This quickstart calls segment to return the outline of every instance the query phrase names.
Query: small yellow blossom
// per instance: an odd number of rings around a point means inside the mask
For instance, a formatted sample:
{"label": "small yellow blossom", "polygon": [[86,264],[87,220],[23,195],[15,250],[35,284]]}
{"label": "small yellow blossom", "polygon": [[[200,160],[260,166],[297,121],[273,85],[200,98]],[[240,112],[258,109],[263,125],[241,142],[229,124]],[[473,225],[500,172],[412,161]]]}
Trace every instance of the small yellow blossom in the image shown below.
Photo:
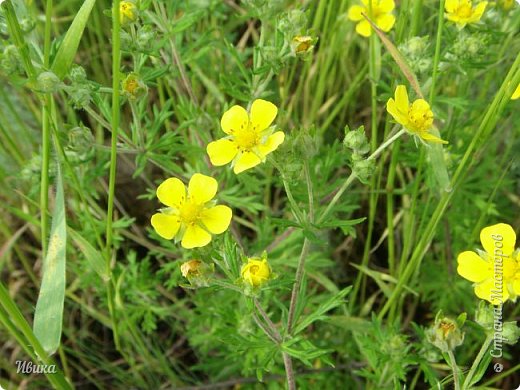
{"label": "small yellow blossom", "polygon": [[474,291],[477,297],[496,305],[501,304],[509,299],[515,301],[520,292],[520,253],[515,254],[516,235],[512,227],[507,224],[500,223],[481,229],[480,239],[485,252],[466,251],[459,254],[457,271],[461,276],[475,284]]}
{"label": "small yellow blossom", "polygon": [[122,86],[123,94],[131,100],[135,100],[142,97],[146,95],[148,90],[147,86],[139,76],[138,74],[134,73],[130,73],[121,81]]}
{"label": "small yellow blossom", "polygon": [[121,25],[125,25],[135,21],[137,19],[138,13],[137,8],[135,3],[131,1],[121,1],[120,4],[120,21]]}
{"label": "small yellow blossom", "polygon": [[404,85],[399,85],[396,89],[395,94],[395,98],[390,98],[387,103],[387,111],[392,115],[394,119],[412,134],[417,136],[426,141],[434,143],[448,143],[428,132],[432,127],[434,117],[429,104],[423,99],[417,99],[410,105],[406,88]]}
{"label": "small yellow blossom", "polygon": [[190,275],[198,275],[202,262],[198,260],[193,259],[183,263],[180,268],[182,276],[186,278]]}
{"label": "small yellow blossom", "polygon": [[178,178],[170,178],[164,181],[157,189],[157,196],[161,203],[168,206],[152,216],[151,223],[157,233],[164,238],[181,240],[182,247],[186,248],[203,247],[210,242],[213,234],[222,234],[229,226],[232,215],[231,209],[224,205],[214,205],[213,199],[217,192],[218,184],[214,178],[197,173],[190,179],[187,192],[184,184]]}
{"label": "small yellow blossom", "polygon": [[221,166],[233,161],[232,165],[235,173],[238,174],[259,164],[266,161],[266,155],[277,149],[284,140],[285,136],[282,131],[273,132],[274,128],[270,127],[276,116],[278,109],[274,104],[264,100],[258,99],[252,103],[250,114],[242,106],[235,105],[223,114],[221,121],[222,129],[228,136],[219,140],[209,143],[207,147],[207,152],[213,165]]}
{"label": "small yellow blossom", "polygon": [[314,47],[315,39],[310,36],[295,36],[292,40],[291,45],[293,52],[297,55],[301,55],[311,52]]}
{"label": "small yellow blossom", "polygon": [[241,271],[241,275],[244,281],[255,287],[259,286],[265,282],[270,278],[271,274],[271,270],[266,258],[248,258],[248,263],[243,265]]}
{"label": "small yellow blossom", "polygon": [[354,5],[349,8],[348,13],[348,18],[353,21],[359,22],[356,26],[356,32],[365,37],[369,37],[372,33],[372,28],[370,24],[363,15],[364,14],[374,22],[382,31],[389,32],[395,23],[395,17],[392,13],[395,7],[395,3],[394,0],[361,0],[363,5]]}
{"label": "small yellow blossom", "polygon": [[520,84],[519,84],[513,94],[511,98],[513,100],[519,99],[520,97]]}
{"label": "small yellow blossom", "polygon": [[445,5],[446,14],[445,15],[447,19],[457,24],[458,29],[464,28],[468,24],[479,22],[483,14],[488,3],[487,1],[480,2],[474,7],[472,0],[446,0]]}

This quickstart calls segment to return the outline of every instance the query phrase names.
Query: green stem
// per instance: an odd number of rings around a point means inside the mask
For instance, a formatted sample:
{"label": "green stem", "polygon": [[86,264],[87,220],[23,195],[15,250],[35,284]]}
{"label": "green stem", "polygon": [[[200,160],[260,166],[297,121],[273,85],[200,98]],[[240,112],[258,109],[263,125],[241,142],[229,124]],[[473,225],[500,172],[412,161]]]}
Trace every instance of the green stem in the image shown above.
{"label": "green stem", "polygon": [[444,8],[445,0],[441,0],[439,4],[438,22],[435,51],[434,57],[433,66],[432,80],[430,89],[429,104],[433,105],[434,96],[437,76],[438,71],[438,67],[440,59],[440,54],[442,33],[444,24]]}
{"label": "green stem", "polygon": [[455,390],[460,390],[460,385],[459,381],[458,368],[456,362],[455,357],[452,350],[448,350],[447,355],[448,353],[450,363],[452,370],[453,373],[454,387]]}
{"label": "green stem", "polygon": [[462,386],[463,390],[470,388],[470,385],[475,372],[493,340],[493,334],[489,334],[486,338],[470,369],[466,377]]}
{"label": "green stem", "polygon": [[[112,87],[113,91],[112,98],[112,111],[111,126],[112,130],[111,137],[111,150],[109,180],[108,201],[106,231],[106,249],[105,253],[107,274],[111,276],[111,261],[113,253],[112,242],[113,244],[113,216],[115,193],[116,167],[117,159],[117,144],[118,132],[120,124],[120,65],[121,61],[120,40],[120,0],[114,0],[112,10]],[[113,331],[116,348],[120,349],[114,298],[113,283],[107,282],[107,299],[113,325]]]}
{"label": "green stem", "polygon": [[[351,173],[337,192],[319,219],[318,224],[323,222],[327,218],[330,213],[332,209],[339,200],[341,196],[354,180],[356,177],[354,173]],[[367,160],[375,159],[390,145],[403,135],[406,131],[403,129],[398,132],[388,139],[367,158]]]}

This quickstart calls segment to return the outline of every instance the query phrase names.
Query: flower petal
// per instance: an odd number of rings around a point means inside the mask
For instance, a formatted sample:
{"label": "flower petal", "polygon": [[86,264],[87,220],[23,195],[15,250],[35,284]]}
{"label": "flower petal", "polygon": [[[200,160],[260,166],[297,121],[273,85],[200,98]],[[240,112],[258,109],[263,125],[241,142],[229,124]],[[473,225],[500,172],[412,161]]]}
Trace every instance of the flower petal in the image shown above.
{"label": "flower petal", "polygon": [[493,277],[493,266],[491,262],[486,261],[479,256],[475,252],[471,251],[466,251],[459,254],[457,259],[458,265],[457,271],[459,275],[470,281],[479,283],[485,280]]}
{"label": "flower petal", "polygon": [[504,284],[502,288],[501,294],[499,294],[499,286],[495,286],[495,281],[492,279],[488,279],[483,282],[476,285],[474,289],[475,294],[481,299],[483,299],[495,305],[498,305],[506,302],[509,297],[509,293],[506,285]]}
{"label": "flower petal", "polygon": [[166,239],[172,239],[177,233],[179,229],[180,225],[180,220],[178,216],[174,215],[169,215],[161,213],[155,213],[151,218],[151,224],[159,236]]}
{"label": "flower petal", "polygon": [[516,295],[520,295],[520,279],[515,279],[512,285],[513,291]]}
{"label": "flower petal", "polygon": [[228,206],[222,205],[217,205],[217,206],[203,210],[201,214],[201,220],[204,225],[211,233],[216,234],[221,234],[229,227],[232,216],[232,210]]}
{"label": "flower petal", "polygon": [[218,183],[214,178],[199,173],[195,173],[191,178],[188,187],[188,194],[191,199],[196,203],[201,204],[205,203],[211,200],[215,195],[217,191],[218,187]]}
{"label": "flower petal", "polygon": [[395,16],[392,14],[386,14],[382,15],[376,19],[376,24],[382,31],[387,32],[391,30],[395,23]]}
{"label": "flower petal", "polygon": [[372,33],[372,29],[371,26],[367,20],[361,20],[356,26],[356,32],[361,35],[365,37],[369,37]]}
{"label": "flower petal", "polygon": [[481,230],[480,237],[481,242],[486,252],[492,257],[495,255],[495,249],[500,255],[509,256],[513,253],[516,240],[516,235],[512,227],[507,224],[502,223],[486,227]]}
{"label": "flower petal", "polygon": [[262,156],[263,157],[277,149],[280,144],[284,142],[285,135],[282,131],[278,131],[268,137],[266,142],[263,144],[258,146],[259,151]]}
{"label": "flower petal", "polygon": [[208,144],[206,149],[209,156],[212,164],[216,166],[221,166],[226,164],[233,160],[238,152],[238,146],[232,139],[224,138],[219,140],[211,142]]}
{"label": "flower petal", "polygon": [[395,101],[397,109],[403,114],[405,115],[408,113],[410,106],[407,91],[405,86],[403,85],[398,85],[395,91]]}
{"label": "flower petal", "polygon": [[246,151],[241,154],[238,157],[235,161],[234,170],[234,174],[238,174],[259,164],[262,162],[261,158],[252,152]]}
{"label": "flower petal", "polygon": [[445,10],[450,13],[451,13],[455,12],[459,5],[459,0],[446,0],[445,3]]}
{"label": "flower petal", "polygon": [[227,134],[231,134],[238,130],[242,128],[246,128],[249,124],[249,117],[247,112],[242,106],[234,105],[228,110],[224,113],[221,119],[221,127],[223,131]]}
{"label": "flower petal", "polygon": [[353,21],[358,21],[363,20],[363,16],[362,13],[367,13],[367,9],[359,5],[354,5],[349,8],[348,13],[348,18]]}
{"label": "flower petal", "polygon": [[261,99],[257,99],[252,103],[250,117],[251,122],[252,130],[259,132],[268,128],[274,120],[278,112],[278,108],[272,103]]}
{"label": "flower petal", "polygon": [[184,185],[180,179],[176,178],[169,178],[159,185],[156,191],[156,194],[161,203],[170,207],[179,208],[185,201],[186,194],[186,190]]}
{"label": "flower petal", "polygon": [[395,4],[394,0],[380,0],[379,5],[378,7],[380,12],[384,13],[388,13],[394,10],[395,6]]}
{"label": "flower petal", "polygon": [[519,99],[520,97],[520,84],[519,84],[513,94],[511,98],[513,100]]}
{"label": "flower petal", "polygon": [[211,240],[211,235],[205,230],[201,227],[195,224],[191,225],[188,225],[181,242],[182,247],[189,249],[197,247],[202,247],[208,244]]}
{"label": "flower petal", "polygon": [[397,108],[396,101],[392,98],[390,98],[387,103],[387,110],[393,117],[397,122],[404,126],[407,126],[408,120],[407,116],[400,112]]}
{"label": "flower petal", "polygon": [[420,132],[419,135],[422,139],[431,143],[442,144],[448,144],[449,142],[442,139],[426,131],[424,132]]}
{"label": "flower petal", "polygon": [[485,1],[476,5],[472,12],[471,16],[468,21],[469,23],[476,22],[480,20],[485,10],[488,3]]}

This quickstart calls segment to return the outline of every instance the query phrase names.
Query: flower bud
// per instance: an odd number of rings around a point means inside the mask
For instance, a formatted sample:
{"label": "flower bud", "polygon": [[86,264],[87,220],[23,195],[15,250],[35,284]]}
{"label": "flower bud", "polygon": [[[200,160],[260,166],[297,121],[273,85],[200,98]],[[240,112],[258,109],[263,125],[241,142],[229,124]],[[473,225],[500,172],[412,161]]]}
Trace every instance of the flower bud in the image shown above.
{"label": "flower bud", "polygon": [[199,260],[193,259],[183,263],[180,267],[181,273],[183,277],[187,279],[192,287],[206,287],[210,285],[208,276],[214,272],[213,265],[209,266],[201,261]]}
{"label": "flower bud", "polygon": [[506,322],[503,324],[502,335],[502,340],[506,343],[512,345],[516,344],[518,341],[520,337],[520,329],[517,325],[517,321],[512,321],[510,322]]}
{"label": "flower bud", "polygon": [[498,3],[499,5],[503,10],[508,11],[512,9],[514,5],[514,0],[498,0]]}
{"label": "flower bud", "polygon": [[95,142],[94,136],[89,128],[84,126],[78,126],[71,129],[68,133],[68,142],[67,149],[71,151],[75,152],[81,155],[88,154],[92,149]]}
{"label": "flower bud", "polygon": [[85,83],[87,80],[86,72],[84,68],[81,66],[77,65],[73,65],[70,71],[69,77],[72,82],[77,83]]}
{"label": "flower bud", "polygon": [[36,81],[36,91],[43,93],[53,93],[59,90],[62,85],[60,80],[57,75],[50,71],[46,71],[39,74]]}
{"label": "flower bud", "polygon": [[442,312],[439,312],[436,318],[434,325],[426,331],[426,336],[429,342],[438,348],[443,352],[451,351],[463,343],[464,338],[464,334],[460,329],[466,319],[462,314],[456,321],[450,318],[442,316]]}
{"label": "flower bud", "polygon": [[7,45],[4,49],[2,54],[0,58],[0,67],[8,76],[15,73],[19,73],[22,69],[21,60],[19,55],[18,50],[14,45]]}
{"label": "flower bud", "polygon": [[481,300],[476,311],[475,316],[475,321],[485,329],[489,330],[493,329],[494,321],[494,311],[492,305],[488,305],[486,301]]}
{"label": "flower bud", "polygon": [[242,266],[241,272],[241,276],[244,281],[253,287],[257,287],[261,285],[271,278],[271,269],[264,254],[262,258],[257,257],[249,258],[247,263]]}
{"label": "flower bud", "polygon": [[127,98],[131,100],[135,100],[142,97],[146,95],[148,90],[146,85],[139,76],[135,73],[130,73],[122,82],[123,93]]}
{"label": "flower bud", "polygon": [[314,48],[316,41],[317,43],[317,38],[314,38],[308,35],[303,36],[297,35],[292,39],[291,44],[291,49],[294,55],[299,57],[305,60],[310,58],[310,56]]}
{"label": "flower bud", "polygon": [[347,124],[345,128],[345,137],[343,141],[343,145],[347,148],[351,149],[354,152],[360,155],[365,155],[370,151],[370,147],[365,133],[364,126],[360,126],[357,130],[350,130]]}
{"label": "flower bud", "polygon": [[371,159],[363,159],[359,154],[355,154],[351,157],[353,157],[353,166],[352,168],[354,173],[357,177],[362,183],[367,184],[369,179],[372,175],[375,169],[375,160]]}
{"label": "flower bud", "polygon": [[120,4],[120,22],[122,26],[128,25],[129,24],[137,20],[138,15],[138,11],[137,7],[135,3],[131,1],[121,1]]}

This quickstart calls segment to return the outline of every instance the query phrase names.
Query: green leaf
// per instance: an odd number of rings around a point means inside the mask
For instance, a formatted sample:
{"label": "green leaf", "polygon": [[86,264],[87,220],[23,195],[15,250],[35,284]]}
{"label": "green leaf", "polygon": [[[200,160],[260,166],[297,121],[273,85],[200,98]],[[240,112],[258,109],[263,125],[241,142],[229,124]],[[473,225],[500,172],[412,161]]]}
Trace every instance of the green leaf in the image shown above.
{"label": "green leaf", "polygon": [[93,270],[101,277],[103,281],[107,281],[111,279],[107,272],[104,259],[101,253],[84,238],[77,232],[70,228],[68,230],[71,237],[75,244],[81,251],[85,257],[87,261]]}
{"label": "green leaf", "polygon": [[65,291],[66,242],[66,230],[65,209],[62,178],[59,163],[57,163],[56,182],[56,196],[49,241],[47,253],[43,262],[43,269],[42,282],[35,311],[33,328],[34,333],[44,349],[49,354],[53,354],[59,346],[61,337]]}
{"label": "green leaf", "polygon": [[336,294],[323,303],[311,314],[305,317],[295,328],[294,335],[298,334],[304,330],[310,325],[314,322],[320,320],[326,320],[327,316],[324,314],[344,303],[344,299],[351,290],[352,286],[348,286],[340,291]]}
{"label": "green leaf", "polygon": [[75,56],[88,19],[96,0],[85,0],[75,17],[64,38],[59,47],[55,58],[51,67],[51,69],[60,79],[64,78],[73,62],[74,56]]}

